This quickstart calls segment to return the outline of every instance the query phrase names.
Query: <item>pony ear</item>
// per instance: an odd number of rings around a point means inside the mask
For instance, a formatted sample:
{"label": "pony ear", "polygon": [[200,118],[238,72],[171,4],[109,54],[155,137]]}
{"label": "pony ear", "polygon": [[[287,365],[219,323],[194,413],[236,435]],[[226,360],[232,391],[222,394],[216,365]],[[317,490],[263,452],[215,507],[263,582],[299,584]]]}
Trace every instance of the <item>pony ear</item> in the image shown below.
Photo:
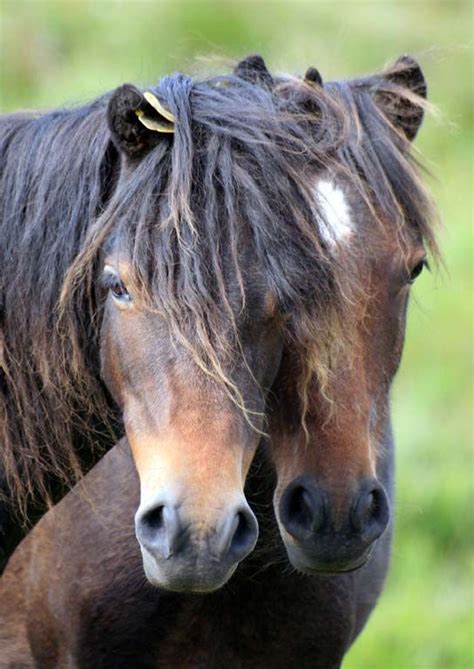
{"label": "pony ear", "polygon": [[168,135],[174,132],[174,117],[162,104],[154,94],[150,92],[143,93],[132,84],[124,84],[114,91],[108,103],[107,116],[109,128],[114,142],[119,150],[132,159],[140,157],[153,148],[163,139],[163,135]]}
{"label": "pony ear", "polygon": [[253,54],[248,56],[239,62],[234,69],[234,75],[248,82],[263,86],[268,88],[272,88],[274,82],[272,77],[266,66],[265,62],[261,56],[257,54]]}
{"label": "pony ear", "polygon": [[323,86],[323,81],[320,72],[315,68],[311,66],[307,70],[304,76],[304,81],[309,84],[321,87]]}
{"label": "pony ear", "polygon": [[403,132],[408,141],[413,141],[422,123],[424,114],[424,101],[427,97],[427,86],[425,78],[418,62],[408,55],[402,55],[392,67],[383,74],[381,84],[375,91],[375,97],[377,104],[394,126]]}

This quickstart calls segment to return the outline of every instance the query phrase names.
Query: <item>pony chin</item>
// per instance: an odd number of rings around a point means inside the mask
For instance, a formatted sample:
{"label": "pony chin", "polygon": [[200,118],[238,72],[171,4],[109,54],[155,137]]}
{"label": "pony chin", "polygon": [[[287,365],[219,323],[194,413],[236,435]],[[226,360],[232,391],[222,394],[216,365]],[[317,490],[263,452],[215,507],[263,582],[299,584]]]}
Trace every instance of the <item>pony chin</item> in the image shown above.
{"label": "pony chin", "polygon": [[359,555],[349,558],[339,558],[335,557],[331,559],[309,553],[296,546],[286,544],[286,548],[289,560],[294,568],[299,572],[311,576],[333,576],[341,574],[354,572],[364,567],[368,562],[372,554],[373,546]]}
{"label": "pony chin", "polygon": [[198,562],[189,566],[184,563],[180,565],[172,564],[166,560],[158,561],[144,548],[140,546],[145,575],[150,584],[157,588],[173,592],[190,593],[210,593],[218,590],[226,584],[235,572],[237,563],[226,570],[218,563],[207,565]]}

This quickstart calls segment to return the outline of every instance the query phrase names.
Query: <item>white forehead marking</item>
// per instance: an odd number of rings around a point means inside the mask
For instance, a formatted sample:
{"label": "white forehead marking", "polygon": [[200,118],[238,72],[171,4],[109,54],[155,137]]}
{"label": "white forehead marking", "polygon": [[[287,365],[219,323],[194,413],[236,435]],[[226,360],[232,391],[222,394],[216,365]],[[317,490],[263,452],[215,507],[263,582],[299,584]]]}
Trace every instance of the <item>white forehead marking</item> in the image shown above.
{"label": "white forehead marking", "polygon": [[322,236],[326,242],[335,246],[338,242],[346,240],[352,234],[353,228],[350,212],[344,193],[341,189],[335,186],[333,182],[325,180],[320,180],[317,185],[316,190],[316,195],[323,218],[320,222]]}

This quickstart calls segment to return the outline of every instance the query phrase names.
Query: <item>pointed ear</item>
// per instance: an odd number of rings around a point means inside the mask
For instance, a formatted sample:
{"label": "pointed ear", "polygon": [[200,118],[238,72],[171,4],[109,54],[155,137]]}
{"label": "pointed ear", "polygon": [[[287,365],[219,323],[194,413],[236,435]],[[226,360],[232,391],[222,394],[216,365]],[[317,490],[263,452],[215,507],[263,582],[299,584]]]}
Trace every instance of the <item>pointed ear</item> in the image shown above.
{"label": "pointed ear", "polygon": [[114,91],[108,103],[107,116],[109,128],[114,142],[118,149],[130,159],[139,158],[157,145],[166,135],[170,136],[174,131],[174,119],[171,113],[162,105],[153,93],[143,93],[132,84],[124,84]]}
{"label": "pointed ear", "polygon": [[411,56],[405,55],[400,57],[392,67],[383,74],[380,85],[375,92],[375,98],[379,107],[394,126],[403,132],[408,141],[413,141],[422,123],[424,114],[424,101],[427,97],[427,84],[419,64]]}
{"label": "pointed ear", "polygon": [[246,81],[269,88],[272,88],[274,82],[272,77],[266,66],[265,62],[261,56],[257,54],[253,54],[248,56],[239,62],[234,69],[234,75]]}
{"label": "pointed ear", "polygon": [[307,70],[304,77],[304,81],[309,84],[321,87],[323,86],[323,81],[320,72],[315,68],[311,66]]}

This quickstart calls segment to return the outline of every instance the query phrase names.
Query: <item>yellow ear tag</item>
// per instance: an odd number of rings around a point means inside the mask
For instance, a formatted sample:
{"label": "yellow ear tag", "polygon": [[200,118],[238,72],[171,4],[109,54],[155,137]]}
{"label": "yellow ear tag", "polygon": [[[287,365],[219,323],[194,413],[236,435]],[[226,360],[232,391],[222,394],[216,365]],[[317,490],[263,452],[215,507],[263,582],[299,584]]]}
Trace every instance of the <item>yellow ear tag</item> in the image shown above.
{"label": "yellow ear tag", "polygon": [[164,107],[153,93],[146,91],[144,96],[149,105],[154,108],[159,115],[165,120],[162,123],[153,119],[146,115],[144,111],[139,109],[135,111],[135,113],[140,121],[147,129],[158,132],[165,133],[174,133],[174,127],[175,119],[173,114]]}
{"label": "yellow ear tag", "polygon": [[148,103],[162,116],[171,123],[175,123],[175,119],[173,114],[168,110],[164,107],[161,104],[155,95],[148,91],[144,92],[144,96]]}
{"label": "yellow ear tag", "polygon": [[174,125],[170,124],[162,124],[147,116],[146,116],[142,110],[136,110],[135,113],[138,119],[143,126],[152,131],[164,133],[174,133]]}

